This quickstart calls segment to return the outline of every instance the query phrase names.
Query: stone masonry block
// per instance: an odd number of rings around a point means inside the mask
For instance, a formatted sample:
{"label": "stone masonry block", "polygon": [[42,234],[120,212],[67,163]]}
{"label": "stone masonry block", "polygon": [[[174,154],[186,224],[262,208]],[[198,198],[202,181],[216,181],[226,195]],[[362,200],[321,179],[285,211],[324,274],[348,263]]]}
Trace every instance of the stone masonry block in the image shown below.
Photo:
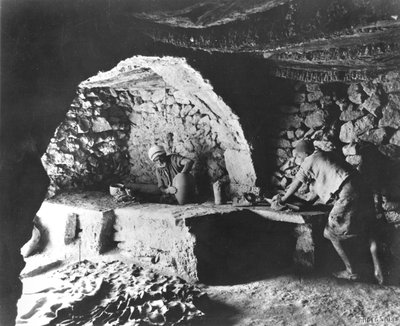
{"label": "stone masonry block", "polygon": [[300,106],[300,112],[302,113],[311,111],[315,111],[318,110],[318,107],[316,103],[302,103]]}
{"label": "stone masonry block", "polygon": [[345,156],[354,155],[358,154],[357,153],[357,145],[356,143],[353,143],[343,146],[342,151]]}
{"label": "stone masonry block", "polygon": [[346,157],[346,161],[350,164],[354,166],[356,166],[360,164],[362,160],[362,157],[359,155],[350,155]]}
{"label": "stone masonry block", "polygon": [[379,109],[381,105],[381,102],[379,98],[376,94],[374,94],[366,100],[364,102],[362,105],[365,109],[375,116],[378,116],[379,114]]}
{"label": "stone masonry block", "polygon": [[311,102],[317,101],[323,97],[323,93],[320,91],[314,91],[316,92],[308,93],[307,95],[307,99],[310,103]]}
{"label": "stone masonry block", "polygon": [[395,145],[400,146],[400,130],[399,130],[395,132],[390,139],[390,144],[394,144]]}
{"label": "stone masonry block", "polygon": [[105,118],[101,117],[97,117],[93,119],[92,124],[92,128],[93,132],[102,132],[112,130],[112,129],[109,123]]}
{"label": "stone masonry block", "polygon": [[367,82],[362,82],[361,85],[364,91],[367,95],[371,96],[376,93],[377,89],[377,84],[372,82],[373,81],[365,81]]}
{"label": "stone masonry block", "polygon": [[348,94],[350,101],[356,104],[362,104],[362,93],[361,87],[357,84],[351,84],[348,89]]}
{"label": "stone masonry block", "polygon": [[390,94],[388,104],[383,108],[382,112],[383,116],[381,120],[379,122],[379,126],[386,126],[394,128],[399,128],[400,126],[400,96],[396,95]]}
{"label": "stone masonry block", "polygon": [[359,139],[372,143],[376,145],[382,144],[388,137],[388,132],[386,128],[377,128],[379,129],[375,129],[367,130],[366,132],[359,136]]}
{"label": "stone masonry block", "polygon": [[343,121],[350,121],[355,120],[362,117],[364,114],[364,112],[353,104],[350,104],[342,111],[339,119]]}
{"label": "stone masonry block", "polygon": [[370,129],[372,129],[376,126],[375,117],[371,114],[369,114],[355,121],[354,124],[355,131],[357,135],[361,134]]}
{"label": "stone masonry block", "polygon": [[383,82],[383,88],[386,93],[399,92],[400,90],[400,73],[398,72],[390,72],[384,77]]}
{"label": "stone masonry block", "polygon": [[339,138],[342,142],[346,143],[350,143],[355,140],[356,140],[356,134],[354,129],[354,125],[351,121],[347,121],[349,122],[344,123],[341,127]]}
{"label": "stone masonry block", "polygon": [[321,110],[317,111],[316,111],[308,115],[305,120],[305,125],[310,128],[316,128],[322,126],[326,123],[327,115],[328,114],[324,111]]}

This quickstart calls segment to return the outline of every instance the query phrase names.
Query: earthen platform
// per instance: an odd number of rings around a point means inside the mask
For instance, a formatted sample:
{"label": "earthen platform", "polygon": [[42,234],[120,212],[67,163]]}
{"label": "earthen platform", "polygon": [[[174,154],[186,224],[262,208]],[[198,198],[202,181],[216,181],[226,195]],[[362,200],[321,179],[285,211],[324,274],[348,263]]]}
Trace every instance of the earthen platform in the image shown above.
{"label": "earthen platform", "polygon": [[244,270],[274,267],[293,262],[303,270],[313,269],[315,261],[315,232],[320,233],[320,227],[326,218],[327,212],[279,212],[266,207],[237,207],[230,205],[215,205],[211,203],[191,204],[182,206],[147,203],[118,203],[109,194],[98,192],[73,192],[61,194],[44,202],[38,213],[38,222],[43,234],[47,251],[52,251],[67,258],[86,259],[103,254],[113,248],[144,261],[157,265],[171,267],[179,275],[188,280],[214,280],[229,273],[237,275]]}

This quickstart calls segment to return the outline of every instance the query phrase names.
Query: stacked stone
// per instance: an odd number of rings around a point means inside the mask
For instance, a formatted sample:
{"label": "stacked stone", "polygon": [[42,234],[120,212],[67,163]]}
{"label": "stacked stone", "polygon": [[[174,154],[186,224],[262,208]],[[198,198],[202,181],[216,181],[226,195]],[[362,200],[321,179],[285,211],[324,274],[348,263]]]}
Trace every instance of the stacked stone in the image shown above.
{"label": "stacked stone", "polygon": [[[390,162],[386,172],[390,176],[386,182],[377,192],[376,197],[380,197],[378,210],[384,211],[388,220],[400,222],[400,76],[400,72],[391,72],[366,82],[347,84],[327,84],[323,85],[298,83],[294,85],[295,93],[292,104],[279,107],[280,115],[280,125],[279,138],[275,140],[277,169],[274,174],[272,183],[276,190],[285,188],[290,182],[298,168],[293,156],[292,150],[298,141],[305,138],[312,139],[316,147],[326,151],[334,150],[341,151],[345,156],[345,160],[357,168],[362,169],[365,149],[369,147],[369,153],[373,152],[371,148],[382,154],[383,158]],[[371,157],[365,157],[371,161]]]}
{"label": "stacked stone", "polygon": [[222,133],[220,132],[221,128],[226,129],[221,120],[203,103],[193,101],[180,91],[169,88],[150,90],[132,90],[120,92],[130,95],[134,104],[133,109],[129,116],[132,125],[129,146],[131,173],[139,183],[156,183],[154,165],[150,163],[147,154],[149,148],[154,144],[163,145],[169,153],[178,153],[195,161],[194,172],[195,176],[206,176],[212,182],[227,176],[224,157],[224,152],[221,142]]}
{"label": "stacked stone", "polygon": [[[369,83],[353,84],[349,86],[349,99],[356,105],[345,109],[342,113],[341,118],[345,123],[341,126],[340,137],[341,141],[348,144],[362,141],[374,144],[385,155],[395,159],[400,158],[400,154],[397,147],[400,145],[400,134],[398,130],[400,126],[400,85],[399,80],[393,79],[394,74],[392,73],[378,78]],[[354,146],[345,146],[344,153],[348,156],[348,160],[357,162],[362,159],[351,155],[356,155]]]}
{"label": "stacked stone", "polygon": [[130,88],[128,84],[125,88],[103,88],[79,89],[77,98],[73,102],[65,120],[58,127],[42,160],[52,181],[50,192],[51,196],[61,189],[87,188],[104,187],[115,181],[127,180],[139,183],[156,183],[154,168],[147,155],[149,148],[155,144],[163,145],[169,153],[177,153],[193,159],[196,163],[193,170],[195,175],[202,179],[206,178],[211,191],[211,183],[217,180],[229,180],[225,164],[224,152],[226,148],[221,144],[232,144],[233,149],[239,143],[225,122],[204,103],[194,98],[189,99],[186,93],[170,88]]}
{"label": "stacked stone", "polygon": [[302,139],[312,139],[315,146],[323,150],[334,150],[336,146],[334,125],[327,128],[338,114],[339,107],[336,103],[336,93],[327,91],[325,95],[318,84],[308,84],[298,83],[294,85],[295,91],[292,104],[279,107],[280,115],[279,121],[280,125],[279,138],[274,141],[276,149],[276,165],[278,169],[274,174],[272,178],[272,185],[276,188],[273,190],[283,189],[288,185],[298,169],[298,165],[293,156],[293,150],[298,141]]}
{"label": "stacked stone", "polygon": [[[341,127],[340,134],[340,140],[345,144],[342,149],[347,161],[356,167],[360,167],[365,159],[369,158],[362,154],[366,145],[380,152],[390,163],[376,168],[381,169],[389,168],[385,172],[388,179],[384,180],[378,195],[382,197],[379,209],[384,212],[388,221],[395,222],[400,222],[400,104],[400,73],[392,72],[382,75],[368,82],[351,84],[348,89],[348,95],[351,102],[348,106],[344,108],[340,117],[344,123]],[[381,171],[374,171],[378,174],[382,175]]]}
{"label": "stacked stone", "polygon": [[127,144],[129,136],[130,124],[127,115],[127,107],[112,105],[113,101],[103,101],[111,97],[106,89],[78,89],[77,96],[73,101],[64,121],[57,128],[43,157],[42,161],[51,180],[49,195],[53,195],[59,190],[79,188],[83,189],[88,187],[101,188],[129,174],[129,156]]}

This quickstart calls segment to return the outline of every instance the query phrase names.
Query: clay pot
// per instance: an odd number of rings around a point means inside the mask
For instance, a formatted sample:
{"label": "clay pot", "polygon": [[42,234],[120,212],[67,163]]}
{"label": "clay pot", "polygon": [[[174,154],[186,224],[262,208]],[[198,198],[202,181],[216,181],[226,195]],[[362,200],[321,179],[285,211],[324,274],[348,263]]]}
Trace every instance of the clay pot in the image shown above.
{"label": "clay pot", "polygon": [[124,188],[124,185],[120,183],[115,183],[117,184],[113,184],[109,186],[109,191],[110,195],[115,196],[117,196],[120,192],[120,190]]}
{"label": "clay pot", "polygon": [[177,190],[175,196],[179,204],[182,205],[186,204],[192,201],[193,200],[194,190],[194,178],[191,174],[187,173],[178,173],[173,180],[173,185]]}

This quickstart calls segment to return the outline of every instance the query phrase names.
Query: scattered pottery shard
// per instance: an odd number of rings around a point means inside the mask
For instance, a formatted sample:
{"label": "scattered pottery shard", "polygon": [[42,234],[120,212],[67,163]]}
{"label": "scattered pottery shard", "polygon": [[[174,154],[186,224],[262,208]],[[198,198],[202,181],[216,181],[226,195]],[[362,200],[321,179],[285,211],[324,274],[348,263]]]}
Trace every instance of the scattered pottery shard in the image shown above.
{"label": "scattered pottery shard", "polygon": [[175,196],[179,204],[182,205],[186,204],[192,201],[193,200],[194,190],[194,179],[192,175],[188,173],[178,173],[173,180],[173,185],[177,190]]}
{"label": "scattered pottery shard", "polygon": [[[159,274],[151,270],[144,270],[136,265],[130,266],[117,261],[108,263],[94,264],[85,260],[60,269],[54,272],[54,277],[64,280],[60,285],[71,290],[64,296],[60,296],[59,303],[51,303],[40,299],[35,304],[24,311],[18,319],[23,323],[37,325],[30,319],[39,314],[51,320],[49,325],[117,325],[138,324],[170,326],[180,324],[186,324],[195,318],[202,318],[204,314],[197,305],[202,299],[207,299],[207,295],[195,286],[179,278]],[[72,287],[67,277],[77,276],[78,280]],[[61,294],[59,290],[51,288],[47,292]],[[119,289],[120,284],[126,285],[123,289]],[[132,275],[134,271],[137,276]],[[68,298],[66,302],[63,298]],[[63,301],[69,304],[61,303]]]}

